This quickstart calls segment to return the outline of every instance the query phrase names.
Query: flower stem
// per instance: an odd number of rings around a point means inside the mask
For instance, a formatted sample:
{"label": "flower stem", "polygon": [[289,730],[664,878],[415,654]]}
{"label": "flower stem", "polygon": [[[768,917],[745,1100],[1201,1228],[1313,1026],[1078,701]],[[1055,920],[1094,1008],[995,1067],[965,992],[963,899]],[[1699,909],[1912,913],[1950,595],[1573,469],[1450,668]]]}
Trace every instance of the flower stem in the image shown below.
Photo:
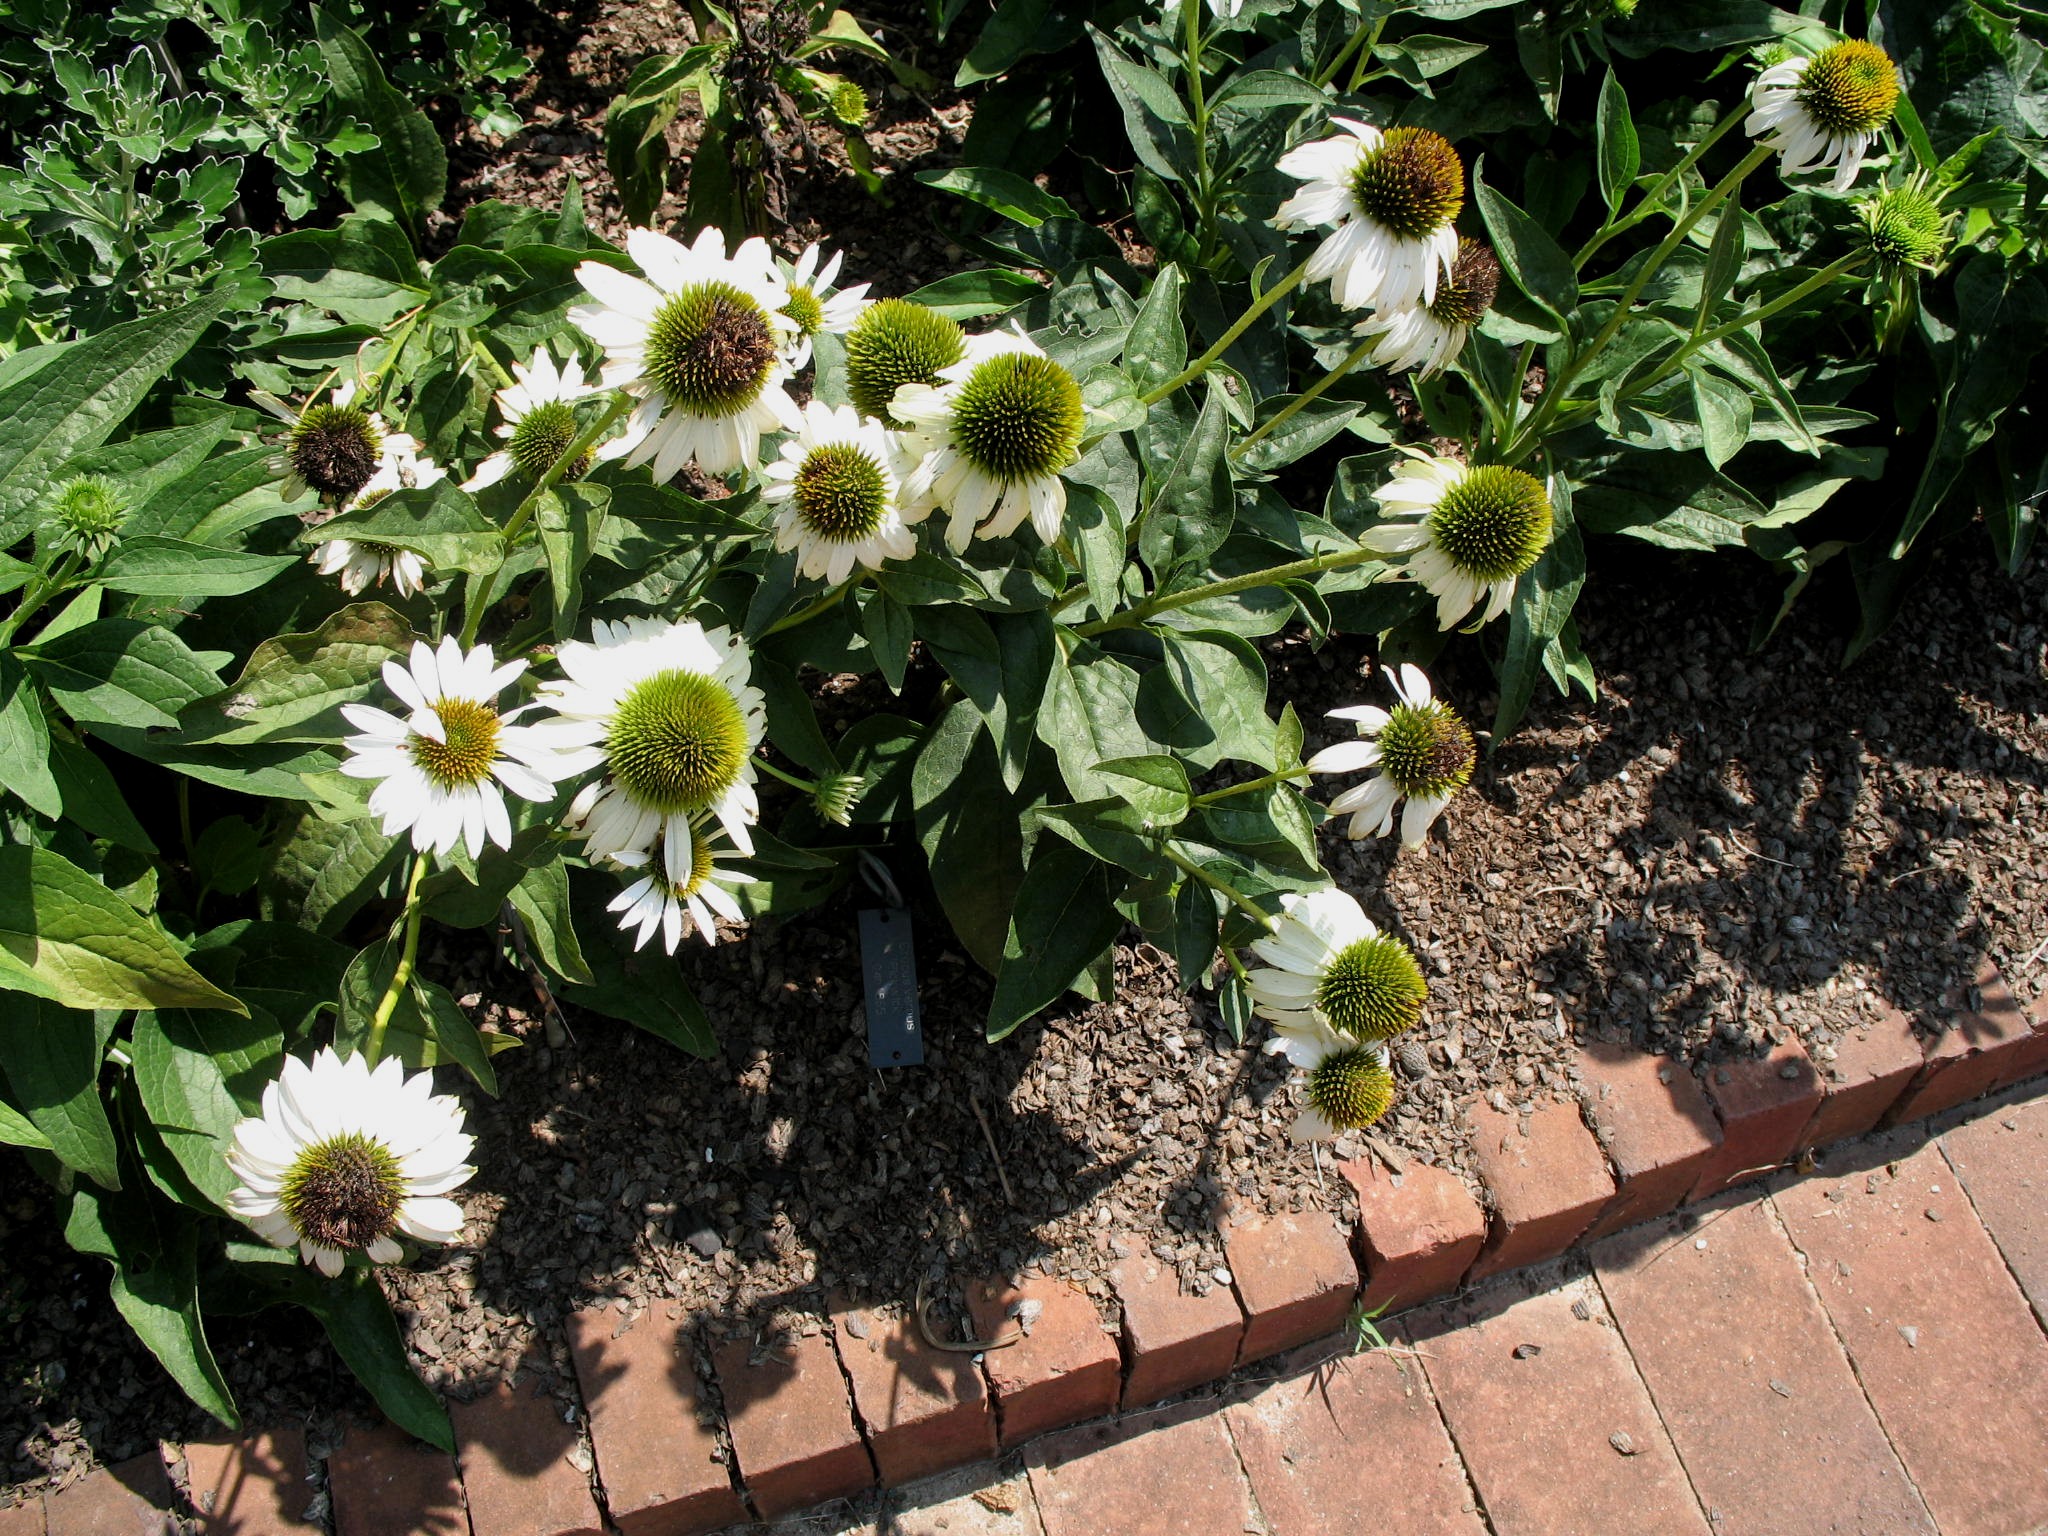
{"label": "flower stem", "polygon": [[1247,781],[1193,797],[1190,803],[1194,806],[1208,805],[1232,797],[1308,776],[1309,770],[1304,766],[1293,769],[1273,772]]}
{"label": "flower stem", "polygon": [[1213,582],[1179,592],[1154,597],[1110,617],[1075,627],[1074,633],[1085,638],[1113,629],[1134,627],[1158,614],[1207,600],[1362,563],[1378,558],[1377,552],[1361,547],[1312,557]]}
{"label": "flower stem", "polygon": [[[1381,15],[1369,28],[1362,24],[1356,28],[1341,50],[1315,78],[1313,83],[1320,88],[1327,88],[1362,45],[1367,59],[1379,39],[1391,11]],[[1357,82],[1353,81],[1352,89],[1356,89]]]}
{"label": "flower stem", "polygon": [[819,785],[783,770],[766,757],[758,756],[754,757],[754,765],[763,770],[784,783],[808,795],[814,796],[818,793]]}
{"label": "flower stem", "polygon": [[1141,403],[1149,406],[1165,398],[1203,374],[1234,344],[1255,321],[1302,281],[1310,258],[1306,258],[1272,287],[1262,293],[1217,342],[1176,376],[1141,397]]}
{"label": "flower stem", "polygon": [[387,1028],[399,1000],[410,984],[416,964],[422,911],[419,894],[424,877],[431,865],[431,855],[423,850],[415,853],[405,899],[403,949],[391,980],[373,1014],[363,1052],[367,1064],[374,1067],[380,1059]]}
{"label": "flower stem", "polygon": [[764,637],[794,628],[828,611],[842,603],[848,595],[864,583],[868,573],[863,572],[836,586],[831,587],[809,604],[779,619],[764,631]]}
{"label": "flower stem", "polygon": [[1159,846],[1161,853],[1168,861],[1199,882],[1222,895],[1259,923],[1262,928],[1270,930],[1273,924],[1273,916],[1259,907],[1233,885],[1217,876],[1213,875],[1177,852],[1169,842],[1163,840]]}
{"label": "flower stem", "polygon": [[1628,215],[1617,221],[1603,226],[1574,256],[1574,269],[1579,269],[1610,240],[1660,211],[1664,194],[1716,144],[1742,120],[1750,108],[1745,101],[1723,117],[1706,136],[1652,186]]}
{"label": "flower stem", "polygon": [[1305,407],[1319,398],[1368,357],[1376,344],[1376,339],[1369,338],[1360,343],[1336,368],[1327,373],[1307,390],[1287,403],[1268,421],[1242,439],[1232,451],[1234,455],[1241,454],[1268,436]]}

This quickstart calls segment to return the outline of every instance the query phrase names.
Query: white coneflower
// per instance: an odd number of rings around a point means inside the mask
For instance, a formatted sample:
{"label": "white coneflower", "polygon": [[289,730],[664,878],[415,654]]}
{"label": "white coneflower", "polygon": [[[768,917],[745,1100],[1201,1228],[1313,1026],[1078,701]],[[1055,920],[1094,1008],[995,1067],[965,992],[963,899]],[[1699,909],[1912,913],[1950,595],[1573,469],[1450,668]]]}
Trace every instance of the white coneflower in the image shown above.
{"label": "white coneflower", "polygon": [[1745,131],[1779,152],[1781,174],[1789,175],[1813,168],[1835,167],[1832,190],[1845,191],[1854,183],[1866,153],[1893,114],[1900,93],[1896,67],[1883,49],[1869,42],[1853,39],[1836,42],[1811,56],[1795,56],[1765,68],[1755,81]]}
{"label": "white coneflower", "polygon": [[566,813],[569,824],[581,830],[590,857],[614,859],[651,850],[661,840],[668,879],[682,884],[692,873],[693,821],[707,812],[715,817],[742,855],[754,851],[749,827],[759,816],[753,753],[765,734],[765,699],[750,682],[751,655],[739,636],[695,623],[638,618],[595,624],[592,641],[564,643],[555,654],[566,678],[543,686],[538,697],[559,713],[540,728],[578,770],[603,766],[607,772],[579,793]]}
{"label": "white coneflower", "polygon": [[889,406],[899,388],[914,383],[938,385],[944,371],[967,356],[967,337],[955,320],[910,299],[886,298],[868,305],[846,336],[846,380],[849,399],[860,414],[896,426],[889,416]]}
{"label": "white coneflower", "polygon": [[467,1160],[473,1147],[458,1099],[433,1093],[430,1072],[406,1077],[397,1057],[385,1057],[373,1071],[359,1054],[343,1058],[323,1047],[309,1064],[287,1055],[279,1078],[264,1088],[261,1115],[238,1122],[226,1161],[241,1183],[227,1198],[227,1207],[274,1247],[299,1249],[302,1259],[330,1277],[339,1276],[350,1253],[362,1252],[372,1264],[393,1264],[404,1257],[397,1234],[442,1245],[459,1240],[465,1217],[450,1195],[475,1173]]}
{"label": "white coneflower", "polygon": [[1315,754],[1306,765],[1311,773],[1339,774],[1378,768],[1373,777],[1333,798],[1328,808],[1333,817],[1350,815],[1349,837],[1383,836],[1392,828],[1396,806],[1405,799],[1400,838],[1405,846],[1418,846],[1453,795],[1468,783],[1476,757],[1471,731],[1454,711],[1433,697],[1430,682],[1420,669],[1407,663],[1389,678],[1399,702],[1391,711],[1367,704],[1330,710],[1329,717],[1356,723],[1359,739],[1336,743]]}
{"label": "white coneflower", "polygon": [[1334,300],[1344,308],[1404,309],[1434,301],[1440,279],[1449,274],[1459,246],[1454,224],[1464,200],[1464,173],[1457,153],[1442,135],[1424,128],[1379,129],[1350,118],[1333,118],[1344,135],[1297,146],[1278,161],[1279,170],[1309,184],[1280,206],[1273,223],[1283,230],[1336,225],[1309,260],[1305,275],[1312,281],[1329,280]]}
{"label": "white coneflower", "polygon": [[[537,481],[578,438],[582,431],[571,403],[597,392],[602,386],[584,380],[580,364],[574,357],[560,367],[545,345],[537,347],[529,364],[512,363],[514,382],[494,395],[502,419],[495,434],[506,441],[504,447],[485,458],[462,488],[472,492],[496,483],[516,469],[529,481]],[[572,482],[587,472],[597,452],[587,451],[566,469],[561,479]]]}
{"label": "white coneflower", "polygon": [[1378,929],[1352,896],[1332,886],[1304,894],[1287,893],[1272,931],[1254,942],[1251,948],[1269,966],[1251,971],[1248,983],[1258,1013],[1280,1027],[1306,1032],[1319,1023],[1359,1041],[1383,1041],[1418,1022],[1428,988],[1419,964],[1404,943]]}
{"label": "white coneflower", "polygon": [[1542,483],[1522,470],[1496,465],[1468,466],[1454,460],[1416,452],[1375,495],[1386,520],[1360,534],[1359,543],[1387,557],[1436,597],[1439,629],[1452,629],[1483,599],[1482,624],[1499,616],[1511,602],[1517,580],[1547,549],[1553,529],[1553,510]]}
{"label": "white coneflower", "polygon": [[358,384],[350,378],[331,388],[325,401],[309,400],[295,411],[263,393],[255,397],[289,425],[281,451],[269,461],[273,472],[281,476],[281,494],[290,501],[312,490],[324,504],[338,509],[353,503],[394,461],[415,459],[419,445],[410,435],[390,432],[380,414],[356,403]]}
{"label": "white coneflower", "polygon": [[763,240],[749,239],[727,258],[722,232],[708,227],[690,247],[650,230],[629,230],[625,244],[645,280],[590,261],[577,267],[578,280],[598,303],[572,307],[568,319],[605,348],[602,384],[626,390],[639,400],[621,441],[627,468],[652,461],[657,481],[670,480],[693,459],[704,473],[716,476],[756,465],[762,433],[798,428],[797,408],[783,387],[791,371],[782,353],[792,326],[781,312],[789,294]]}
{"label": "white coneflower", "polygon": [[1264,1047],[1267,1054],[1283,1053],[1302,1074],[1305,1103],[1290,1130],[1290,1139],[1300,1142],[1329,1139],[1349,1129],[1363,1129],[1377,1122],[1393,1104],[1396,1088],[1384,1043],[1364,1043],[1313,1018],[1305,1022],[1280,1025]]}
{"label": "white coneflower", "polygon": [[1409,308],[1379,311],[1354,328],[1360,338],[1377,338],[1371,357],[1375,365],[1393,372],[1415,369],[1424,380],[1442,371],[1459,356],[1471,330],[1488,311],[1496,297],[1501,269],[1491,249],[1481,242],[1462,239],[1449,274],[1431,302]]}
{"label": "white coneflower", "polygon": [[362,733],[345,739],[350,754],[340,768],[348,776],[379,781],[368,802],[371,813],[382,818],[386,836],[410,829],[414,848],[443,854],[461,840],[474,858],[488,841],[509,849],[512,833],[503,788],[531,801],[546,801],[554,795],[554,782],[572,772],[533,727],[512,724],[522,709],[500,715],[495,703],[499,693],[526,670],[524,659],[498,665],[489,645],[479,645],[465,655],[457,639],[447,636],[436,651],[416,640],[407,667],[394,659],[384,663],[383,680],[408,710],[405,718],[366,704],[343,704],[342,713]]}
{"label": "white coneflower", "polygon": [[[424,588],[428,566],[416,552],[369,540],[343,538],[316,544],[308,557],[322,575],[337,575],[344,594],[355,596],[388,580],[400,597],[411,596]],[[360,509],[370,506],[397,490],[431,486],[446,478],[446,470],[419,452],[415,440],[404,434],[384,433],[374,473],[354,493],[350,506]]]}
{"label": "white coneflower", "polygon": [[658,930],[662,935],[665,949],[672,954],[693,928],[707,944],[716,944],[715,916],[737,923],[745,921],[743,912],[726,886],[754,881],[755,876],[717,865],[709,827],[695,822],[688,827],[687,870],[682,878],[670,877],[666,849],[630,852],[612,859],[614,864],[643,872],[609,904],[608,910],[618,913],[621,930],[638,929],[634,947],[642,949]]}
{"label": "white coneflower", "polygon": [[814,337],[819,334],[846,334],[872,303],[865,296],[871,284],[863,283],[836,290],[832,287],[842,267],[843,253],[836,252],[821,264],[821,248],[815,241],[800,254],[788,279],[788,296],[781,313],[795,331],[786,354],[792,368],[801,369],[811,361]]}
{"label": "white coneflower", "polygon": [[1018,329],[970,338],[966,357],[941,372],[941,385],[905,384],[888,407],[890,416],[908,424],[922,453],[904,488],[907,500],[918,509],[944,508],[949,514],[945,542],[958,553],[978,531],[983,537],[1009,536],[1029,517],[1041,540],[1052,545],[1062,533],[1067,491],[1059,472],[1076,461],[1085,419],[1080,390],[1073,377]]}
{"label": "white coneflower", "polygon": [[833,408],[813,399],[804,409],[801,432],[783,443],[779,457],[763,468],[763,501],[778,509],[775,526],[776,549],[797,551],[801,575],[842,583],[857,565],[876,570],[888,559],[907,559],[916,552],[916,540],[906,525],[902,503],[901,449],[888,429],[874,421],[865,421],[849,406]]}

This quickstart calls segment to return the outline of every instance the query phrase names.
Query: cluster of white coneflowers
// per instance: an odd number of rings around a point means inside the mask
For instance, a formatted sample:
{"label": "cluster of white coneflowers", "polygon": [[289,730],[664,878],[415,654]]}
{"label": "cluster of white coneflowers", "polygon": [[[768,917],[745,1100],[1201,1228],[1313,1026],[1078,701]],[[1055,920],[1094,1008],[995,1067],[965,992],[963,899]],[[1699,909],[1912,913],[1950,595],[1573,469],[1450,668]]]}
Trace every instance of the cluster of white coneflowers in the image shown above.
{"label": "cluster of white coneflowers", "polygon": [[[670,481],[690,465],[709,477],[755,474],[776,514],[773,537],[805,576],[834,584],[915,553],[913,525],[942,512],[949,549],[1031,528],[1055,544],[1087,418],[1075,379],[1018,330],[969,335],[951,319],[906,299],[871,300],[813,246],[785,269],[759,239],[731,251],[715,228],[688,245],[639,229],[625,243],[639,276],[593,261],[576,273],[589,298],[568,316],[605,354],[596,380],[541,346],[496,395],[502,444],[462,484],[473,491],[516,476],[535,483],[584,437],[575,403],[600,392],[624,397],[620,427],[566,469],[571,477],[613,457]],[[730,886],[749,878],[720,859],[751,853],[758,771],[786,778],[844,814],[848,786],[804,785],[760,757],[765,707],[739,636],[688,617],[604,622],[554,654],[559,673],[520,707],[498,707],[527,664],[447,639],[383,670],[399,711],[350,705],[345,773],[376,782],[369,809],[424,854],[511,844],[506,792],[540,803],[583,777],[564,818],[591,861],[617,867],[626,882],[612,908],[639,944],[715,938],[715,919],[741,919]],[[456,1240],[462,1212],[448,1196],[473,1173],[457,1100],[432,1094],[429,1075],[323,1049],[308,1066],[293,1059],[235,1138],[233,1209],[263,1237],[335,1275],[350,1256],[395,1263],[401,1234],[426,1243]],[[1278,167],[1306,184],[1278,210],[1279,228],[1329,228],[1302,271],[1342,308],[1368,311],[1356,330],[1377,366],[1429,376],[1451,365],[1494,299],[1502,269],[1490,248],[1457,234],[1465,167],[1441,134],[1335,118],[1337,136],[1297,146]],[[1395,1098],[1387,1041],[1420,1020],[1428,987],[1413,952],[1334,886],[1283,898],[1245,982],[1304,1084],[1297,1137],[1324,1137],[1375,1123]],[[1552,538],[1553,510],[1544,484],[1524,471],[1414,450],[1378,494],[1383,518],[1360,541],[1435,596],[1440,628],[1496,619]],[[1312,756],[1308,773],[1367,775],[1327,806],[1353,838],[1399,833],[1416,846],[1474,769],[1473,734],[1415,666],[1392,675],[1393,703],[1334,710],[1357,734]],[[1831,169],[1834,189],[1847,190],[1899,97],[1895,68],[1874,44],[1849,41],[1768,64],[1754,84],[1747,129],[1790,173]],[[280,465],[288,495],[311,489],[336,511],[446,476],[349,381],[294,412]],[[387,580],[401,596],[420,591],[433,575],[415,553],[335,538],[313,556],[353,596]],[[1937,208],[1912,188],[1892,188],[1864,209],[1874,245],[1923,261],[1945,229]],[[850,406],[797,405],[786,388],[821,332],[843,336]]]}

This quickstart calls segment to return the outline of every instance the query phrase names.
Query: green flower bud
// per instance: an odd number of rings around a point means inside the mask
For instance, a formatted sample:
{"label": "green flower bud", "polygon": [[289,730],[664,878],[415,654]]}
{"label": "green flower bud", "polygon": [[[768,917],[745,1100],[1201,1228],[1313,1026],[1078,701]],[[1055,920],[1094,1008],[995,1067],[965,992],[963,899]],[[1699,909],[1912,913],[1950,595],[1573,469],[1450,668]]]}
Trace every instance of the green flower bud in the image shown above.
{"label": "green flower bud", "polygon": [[99,559],[117,540],[129,510],[114,485],[103,476],[87,475],[74,478],[61,485],[54,496],[51,516],[55,526],[52,540],[57,548],[76,552],[89,564]]}

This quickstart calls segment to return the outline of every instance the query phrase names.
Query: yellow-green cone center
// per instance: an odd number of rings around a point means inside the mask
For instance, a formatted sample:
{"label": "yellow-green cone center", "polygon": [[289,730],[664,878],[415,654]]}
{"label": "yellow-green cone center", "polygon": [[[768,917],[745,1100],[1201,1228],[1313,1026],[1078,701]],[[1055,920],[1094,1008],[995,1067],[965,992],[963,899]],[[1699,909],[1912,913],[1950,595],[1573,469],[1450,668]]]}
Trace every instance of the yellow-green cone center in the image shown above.
{"label": "yellow-green cone center", "polygon": [[1317,983],[1313,1005],[1334,1028],[1361,1040],[1385,1039],[1417,1023],[1427,996],[1427,983],[1413,954],[1398,940],[1385,934],[1356,940],[1329,961]]}
{"label": "yellow-green cone center", "polygon": [[382,1142],[352,1131],[323,1141],[301,1151],[284,1178],[280,1199],[283,1210],[302,1237],[328,1249],[362,1249],[391,1234],[407,1187],[399,1161]]}
{"label": "yellow-green cone center", "polygon": [[802,336],[815,336],[821,328],[824,318],[823,306],[813,290],[804,286],[791,286],[787,302],[783,307],[783,313],[788,316]]}
{"label": "yellow-green cone center", "polygon": [[1884,50],[1869,42],[1851,39],[1834,44],[1814,56],[1800,79],[1796,95],[1808,118],[1830,134],[1873,133],[1891,119],[1900,92],[1896,68]]}
{"label": "yellow-green cone center", "polygon": [[1459,715],[1438,700],[1419,706],[1400,705],[1393,709],[1376,739],[1381,751],[1380,767],[1392,784],[1406,797],[1437,798],[1450,795],[1468,783],[1475,758],[1473,737]]}
{"label": "yellow-green cone center", "polygon": [[1488,583],[1513,578],[1535,563],[1549,543],[1554,516],[1543,484],[1526,472],[1505,466],[1487,465],[1467,469],[1434,506],[1428,520],[1431,539],[1460,572]]}
{"label": "yellow-green cone center", "polygon": [[1393,1076],[1374,1051],[1361,1049],[1330,1056],[1308,1073],[1305,1095],[1309,1104],[1337,1129],[1360,1129],[1378,1121],[1393,1104],[1396,1088]]}
{"label": "yellow-green cone center", "polygon": [[882,469],[865,450],[850,444],[824,444],[811,450],[796,473],[792,497],[803,526],[814,535],[832,542],[859,542],[876,533],[887,510],[888,488]]}
{"label": "yellow-green cone center", "polygon": [[291,429],[286,456],[297,475],[322,498],[340,505],[356,495],[377,471],[383,445],[382,434],[367,412],[353,405],[339,406],[330,403],[307,406]]}
{"label": "yellow-green cone center", "polygon": [[1085,420],[1079,388],[1067,370],[1048,358],[1030,353],[1004,353],[978,364],[962,386],[954,405],[952,427],[953,445],[982,473],[1005,483],[1051,475],[1075,460]]}
{"label": "yellow-green cone center", "polygon": [[431,781],[445,790],[479,784],[489,777],[491,764],[495,757],[501,728],[496,710],[489,705],[469,700],[443,698],[434,702],[433,709],[446,738],[440,742],[415,731],[408,740],[408,747],[418,767]]}
{"label": "yellow-green cone center", "polygon": [[965,353],[965,334],[954,320],[913,301],[890,297],[867,307],[846,336],[846,374],[849,399],[862,415],[887,422],[889,406],[897,390],[908,383],[937,384],[942,371],[960,361]]}
{"label": "yellow-green cone center", "polygon": [[1890,265],[1931,266],[1938,262],[1947,245],[1947,220],[1937,204],[1923,192],[1909,185],[1887,190],[1869,211],[1870,248],[1880,261]]}
{"label": "yellow-green cone center", "polygon": [[[539,479],[578,438],[579,430],[573,409],[566,401],[547,401],[535,406],[517,423],[509,440],[508,451],[517,469],[529,479]],[[589,469],[592,456],[587,451],[568,466],[561,479],[568,482],[579,478]]]}
{"label": "yellow-green cone center", "polygon": [[772,377],[777,353],[773,331],[761,306],[750,296],[723,280],[692,284],[665,299],[652,320],[645,345],[644,369],[671,407],[695,416],[711,418],[733,415],[753,404]]}
{"label": "yellow-green cone center", "polygon": [[745,718],[734,696],[712,676],[672,668],[640,681],[618,705],[605,744],[614,781],[635,801],[665,815],[700,810],[715,803],[738,782],[749,750]]}
{"label": "yellow-green cone center", "polygon": [[1465,184],[1462,164],[1448,140],[1430,129],[1394,128],[1386,131],[1380,146],[1361,157],[1351,176],[1353,196],[1365,216],[1404,239],[1419,240],[1454,221],[1462,207]]}

